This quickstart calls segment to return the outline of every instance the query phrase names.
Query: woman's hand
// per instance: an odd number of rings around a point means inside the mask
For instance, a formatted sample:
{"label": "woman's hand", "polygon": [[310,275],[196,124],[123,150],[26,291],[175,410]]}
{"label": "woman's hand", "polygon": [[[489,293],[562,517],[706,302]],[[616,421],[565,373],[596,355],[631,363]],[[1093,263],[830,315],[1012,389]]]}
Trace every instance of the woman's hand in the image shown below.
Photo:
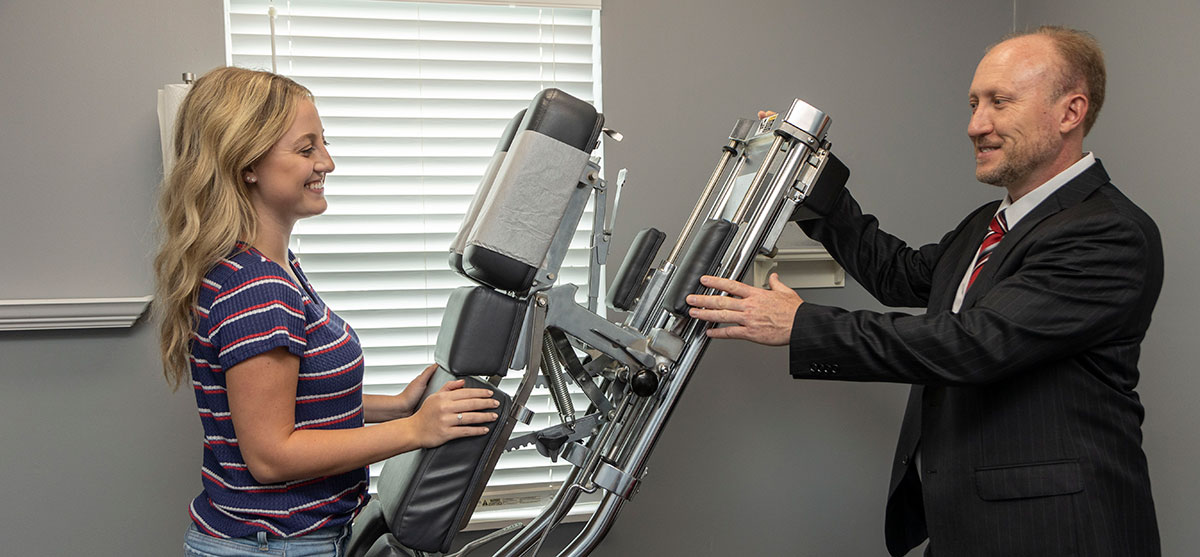
{"label": "woman's hand", "polygon": [[427,389],[430,378],[438,368],[438,364],[432,364],[426,368],[414,379],[408,384],[402,392],[394,396],[396,400],[396,411],[400,414],[396,417],[407,417],[412,415],[420,405],[421,398]]}
{"label": "woman's hand", "polygon": [[401,393],[394,395],[364,395],[363,399],[365,412],[364,416],[366,423],[377,423],[411,416],[420,404],[421,398],[427,389],[429,380],[438,366],[434,364],[424,369],[418,376],[409,383]]}
{"label": "woman's hand", "polygon": [[497,413],[484,411],[497,408],[500,404],[488,389],[464,388],[465,381],[460,379],[447,383],[437,392],[429,396],[415,413],[411,417],[419,445],[424,448],[436,447],[454,439],[485,434],[489,431],[488,427],[479,425],[494,422],[498,417]]}

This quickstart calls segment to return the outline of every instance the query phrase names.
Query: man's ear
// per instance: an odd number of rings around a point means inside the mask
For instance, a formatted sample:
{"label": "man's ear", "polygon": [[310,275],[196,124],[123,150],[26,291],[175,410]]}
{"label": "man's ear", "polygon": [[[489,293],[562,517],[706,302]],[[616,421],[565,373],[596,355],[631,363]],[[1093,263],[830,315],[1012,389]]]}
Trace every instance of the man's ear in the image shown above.
{"label": "man's ear", "polygon": [[1081,93],[1076,92],[1067,94],[1060,102],[1064,108],[1062,118],[1060,122],[1060,133],[1065,134],[1069,133],[1076,128],[1082,127],[1088,111],[1090,107],[1088,98]]}

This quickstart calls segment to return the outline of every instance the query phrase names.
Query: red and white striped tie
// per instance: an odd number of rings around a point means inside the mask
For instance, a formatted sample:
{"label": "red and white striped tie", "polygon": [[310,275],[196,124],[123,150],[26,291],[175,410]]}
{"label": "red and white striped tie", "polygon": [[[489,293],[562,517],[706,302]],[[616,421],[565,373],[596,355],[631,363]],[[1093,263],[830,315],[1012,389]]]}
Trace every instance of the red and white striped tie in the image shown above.
{"label": "red and white striped tie", "polygon": [[981,245],[965,291],[968,291],[980,272],[983,266],[988,260],[991,253],[1001,240],[1008,229],[1008,226],[1002,209],[993,218],[989,224],[989,229],[983,240]]}

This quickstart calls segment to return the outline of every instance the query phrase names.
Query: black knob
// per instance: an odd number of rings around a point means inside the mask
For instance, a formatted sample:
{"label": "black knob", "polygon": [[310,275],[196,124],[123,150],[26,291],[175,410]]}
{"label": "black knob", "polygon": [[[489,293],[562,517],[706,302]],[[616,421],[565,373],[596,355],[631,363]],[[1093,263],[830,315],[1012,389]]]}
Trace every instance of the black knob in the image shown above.
{"label": "black knob", "polygon": [[640,397],[647,397],[652,395],[657,391],[659,384],[659,375],[650,369],[643,369],[634,374],[630,382],[633,392]]}

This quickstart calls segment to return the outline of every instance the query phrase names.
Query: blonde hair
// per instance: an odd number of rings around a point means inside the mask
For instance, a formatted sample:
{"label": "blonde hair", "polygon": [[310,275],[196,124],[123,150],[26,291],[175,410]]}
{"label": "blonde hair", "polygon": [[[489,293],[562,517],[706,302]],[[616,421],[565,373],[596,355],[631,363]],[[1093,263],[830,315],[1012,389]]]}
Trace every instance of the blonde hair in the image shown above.
{"label": "blonde hair", "polygon": [[176,162],[162,185],[159,203],[159,230],[162,241],[154,262],[156,285],[155,305],[160,321],[160,352],[165,377],[175,390],[190,374],[188,357],[197,320],[195,309],[201,280],[214,265],[232,253],[238,241],[253,245],[258,223],[243,176],[250,167],[264,156],[292,125],[298,101],[313,98],[310,91],[288,78],[267,72],[227,67],[213,70],[196,81],[180,107],[174,133]]}

